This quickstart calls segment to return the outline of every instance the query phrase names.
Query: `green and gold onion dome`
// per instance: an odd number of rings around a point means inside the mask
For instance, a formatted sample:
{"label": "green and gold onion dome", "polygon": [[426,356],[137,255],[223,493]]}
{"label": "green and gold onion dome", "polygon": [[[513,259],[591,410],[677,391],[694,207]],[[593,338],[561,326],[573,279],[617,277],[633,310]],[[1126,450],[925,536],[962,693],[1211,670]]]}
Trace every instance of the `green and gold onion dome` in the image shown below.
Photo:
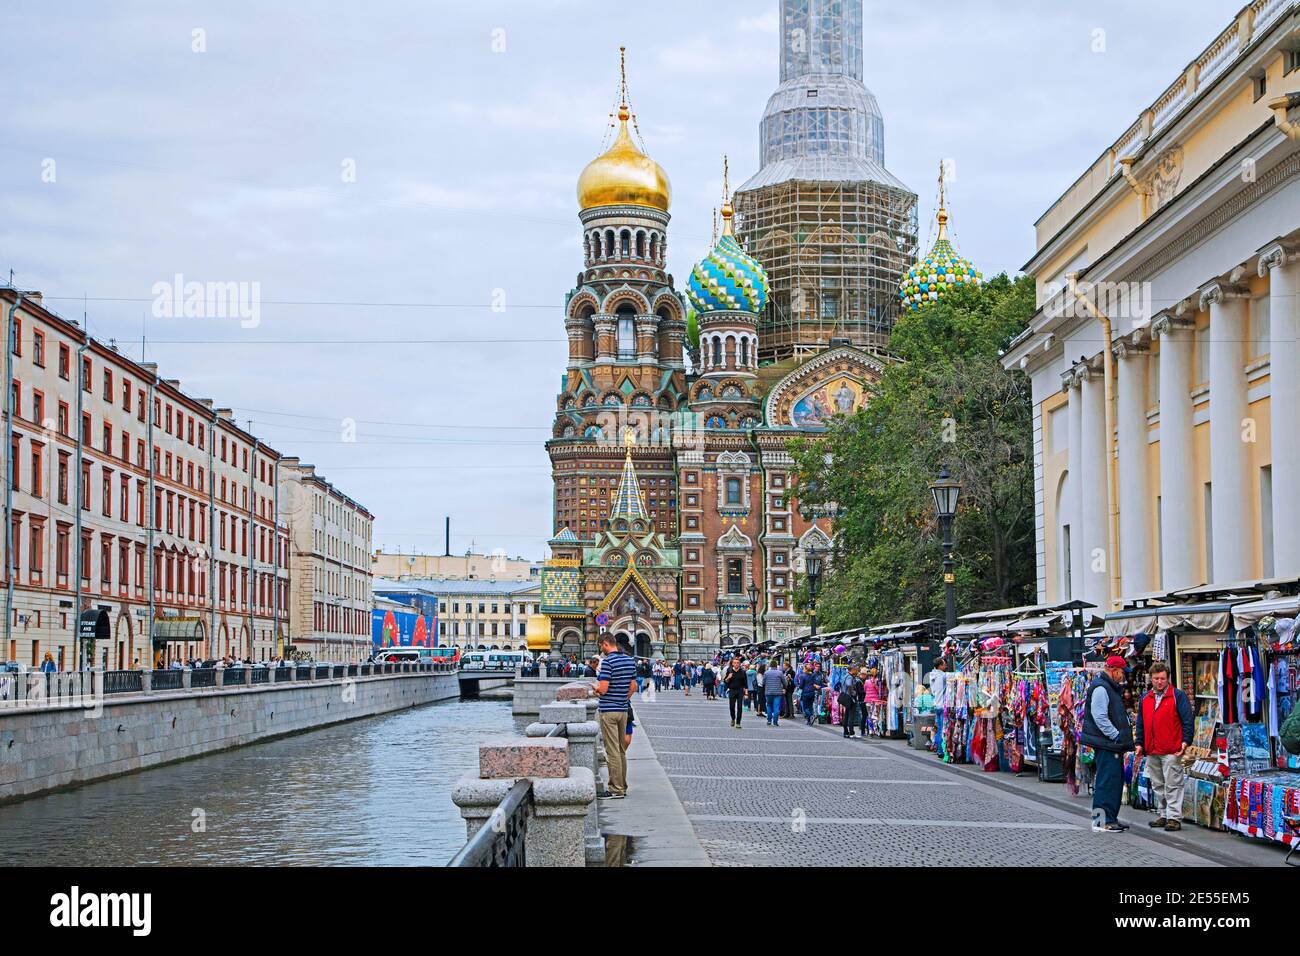
{"label": "green and gold onion dome", "polygon": [[689,278],[686,293],[696,312],[702,315],[709,312],[738,311],[758,314],[764,309],[768,294],[768,279],[765,271],[758,261],[746,254],[732,233],[732,207],[729,203],[722,206],[723,233],[707,256],[695,265]]}
{"label": "green and gold onion dome", "polygon": [[939,225],[938,239],[928,254],[911,268],[900,284],[899,296],[904,310],[916,311],[931,302],[939,300],[952,288],[963,285],[979,284],[983,277],[971,263],[959,256],[948,238],[946,227],[948,217],[945,209],[940,205],[937,217]]}

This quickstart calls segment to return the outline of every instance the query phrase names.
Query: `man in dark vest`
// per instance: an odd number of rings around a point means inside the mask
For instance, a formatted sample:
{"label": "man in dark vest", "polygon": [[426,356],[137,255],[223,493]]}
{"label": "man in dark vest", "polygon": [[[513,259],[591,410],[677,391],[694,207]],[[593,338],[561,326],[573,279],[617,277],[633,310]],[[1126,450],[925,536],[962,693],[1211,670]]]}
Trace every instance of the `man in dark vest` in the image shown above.
{"label": "man in dark vest", "polygon": [[1094,830],[1101,832],[1119,832],[1129,828],[1118,822],[1123,786],[1123,754],[1134,748],[1133,735],[1123,699],[1123,686],[1127,669],[1124,658],[1113,655],[1107,658],[1104,669],[1089,685],[1080,742],[1094,749],[1096,774],[1092,811]]}

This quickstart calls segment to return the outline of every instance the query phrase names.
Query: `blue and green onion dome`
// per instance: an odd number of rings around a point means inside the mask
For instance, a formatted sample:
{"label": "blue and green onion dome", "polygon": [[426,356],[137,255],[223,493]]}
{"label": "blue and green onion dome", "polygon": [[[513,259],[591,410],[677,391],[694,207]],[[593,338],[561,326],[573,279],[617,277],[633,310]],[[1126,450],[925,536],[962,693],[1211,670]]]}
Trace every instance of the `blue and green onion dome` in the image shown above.
{"label": "blue and green onion dome", "polygon": [[930,252],[910,269],[900,284],[899,296],[904,309],[914,311],[931,302],[939,300],[951,289],[959,285],[977,284],[982,281],[982,274],[968,261],[959,256],[946,235],[947,214],[941,207],[938,216],[940,226],[938,239]]}
{"label": "blue and green onion dome", "polygon": [[768,294],[768,279],[765,271],[758,261],[746,254],[731,232],[730,206],[723,208],[724,231],[708,256],[695,265],[688,280],[686,294],[698,314],[731,310],[758,314],[764,309]]}

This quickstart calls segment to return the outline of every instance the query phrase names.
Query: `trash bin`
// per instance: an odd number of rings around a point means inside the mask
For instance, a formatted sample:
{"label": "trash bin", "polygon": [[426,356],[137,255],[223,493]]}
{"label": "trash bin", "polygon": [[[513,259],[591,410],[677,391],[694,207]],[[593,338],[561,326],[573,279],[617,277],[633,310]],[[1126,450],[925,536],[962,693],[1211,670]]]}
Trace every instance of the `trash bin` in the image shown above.
{"label": "trash bin", "polygon": [[918,750],[928,750],[929,740],[932,739],[935,726],[935,718],[933,714],[920,714],[913,719],[912,728],[911,746]]}
{"label": "trash bin", "polygon": [[1038,761],[1038,775],[1040,780],[1044,782],[1063,782],[1065,778],[1064,768],[1060,752],[1051,749],[1053,741],[1050,732],[1040,734]]}

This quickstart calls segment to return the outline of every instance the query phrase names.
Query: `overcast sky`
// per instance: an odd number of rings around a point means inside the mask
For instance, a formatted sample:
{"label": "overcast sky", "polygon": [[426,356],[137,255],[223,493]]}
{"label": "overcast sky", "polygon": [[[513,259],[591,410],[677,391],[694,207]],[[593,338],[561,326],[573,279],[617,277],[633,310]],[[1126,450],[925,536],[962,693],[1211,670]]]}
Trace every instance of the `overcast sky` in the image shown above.
{"label": "overcast sky", "polygon": [[[758,121],[778,76],[777,0],[599,0],[371,0],[367,2],[60,2],[4,0],[0,72],[0,270],[69,318],[88,313],[91,332],[139,359],[141,352],[191,393],[229,407],[282,454],[299,456],[376,514],[376,546],[442,552],[442,515],[452,515],[452,548],[542,557],[550,532],[551,486],[544,448],[566,357],[562,305],[581,264],[574,180],[600,149],[617,93],[618,46],[627,44],[631,96],[649,152],[667,169],[674,187],[669,262],[679,287],[707,245],[726,152],[738,185],[758,166]],[[949,203],[957,248],[987,274],[1017,271],[1033,252],[1033,222],[1231,20],[1243,0],[1089,0],[1085,2],[934,0],[924,6],[866,0],[865,80],[885,114],[886,166],[920,195],[923,246],[932,223],[938,160],[956,163]],[[261,320],[152,318],[155,282],[185,281],[258,283]],[[345,419],[355,421],[355,441],[343,441]]]}

